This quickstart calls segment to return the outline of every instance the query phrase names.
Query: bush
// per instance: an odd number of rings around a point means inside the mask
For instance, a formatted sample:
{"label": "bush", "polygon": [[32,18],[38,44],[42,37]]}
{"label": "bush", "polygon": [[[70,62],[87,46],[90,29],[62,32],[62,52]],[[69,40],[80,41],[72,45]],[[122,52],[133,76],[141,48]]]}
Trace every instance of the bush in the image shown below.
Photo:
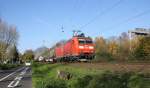
{"label": "bush", "polygon": [[150,88],[150,84],[149,86],[150,80],[144,80],[144,76],[142,75],[137,75],[134,73],[120,73],[112,72],[114,73],[110,72],[104,72],[106,73],[95,75],[91,75],[93,76],[88,75],[78,79],[76,83],[70,88]]}
{"label": "bush", "polygon": [[128,88],[150,88],[150,84],[149,86],[150,83],[150,80],[145,80],[143,75],[132,75],[129,80]]}
{"label": "bush", "polygon": [[39,81],[36,82],[36,84],[35,88],[67,88],[67,85],[64,80],[50,79],[49,80]]}
{"label": "bush", "polygon": [[109,73],[111,74],[106,74],[94,76],[93,80],[91,81],[87,88],[125,88],[123,84],[122,86],[121,80],[122,79],[117,76],[119,75],[113,74]]}
{"label": "bush", "polygon": [[94,61],[110,61],[114,60],[113,56],[111,54],[107,53],[96,53],[96,55]]}
{"label": "bush", "polygon": [[16,67],[20,65],[16,64],[0,64],[0,70],[8,70]]}
{"label": "bush", "polygon": [[81,78],[78,78],[77,81],[73,86],[73,88],[86,88],[86,85],[87,87],[89,83],[93,78],[93,77],[89,75],[85,76]]}

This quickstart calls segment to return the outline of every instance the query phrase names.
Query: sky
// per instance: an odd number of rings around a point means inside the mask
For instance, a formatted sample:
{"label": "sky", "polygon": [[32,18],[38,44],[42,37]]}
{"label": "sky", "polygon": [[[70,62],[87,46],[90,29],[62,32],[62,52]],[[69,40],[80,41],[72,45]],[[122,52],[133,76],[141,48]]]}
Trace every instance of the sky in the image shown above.
{"label": "sky", "polygon": [[[150,0],[0,0],[0,17],[10,25],[16,25],[18,31],[20,36],[18,43],[18,47],[21,52],[23,52],[27,49],[31,49],[35,50],[37,48],[42,46],[46,46],[50,48],[52,46],[57,42],[61,40],[66,40],[72,37],[72,31],[75,30],[80,30],[86,34],[84,35],[91,36],[93,39],[98,36],[102,36],[106,38],[108,38],[112,36],[118,36],[123,32],[128,32],[128,30],[131,30],[135,28],[150,28]],[[64,32],[61,31],[63,30]]]}

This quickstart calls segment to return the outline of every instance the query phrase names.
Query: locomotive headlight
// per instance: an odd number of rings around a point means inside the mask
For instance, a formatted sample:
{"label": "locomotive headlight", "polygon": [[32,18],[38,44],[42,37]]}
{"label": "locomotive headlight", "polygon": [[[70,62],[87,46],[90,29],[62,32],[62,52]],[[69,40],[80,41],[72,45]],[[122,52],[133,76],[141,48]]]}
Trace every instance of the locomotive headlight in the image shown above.
{"label": "locomotive headlight", "polygon": [[83,49],[85,47],[83,46],[79,46],[80,49]]}
{"label": "locomotive headlight", "polygon": [[94,47],[93,46],[89,46],[89,49],[94,49]]}

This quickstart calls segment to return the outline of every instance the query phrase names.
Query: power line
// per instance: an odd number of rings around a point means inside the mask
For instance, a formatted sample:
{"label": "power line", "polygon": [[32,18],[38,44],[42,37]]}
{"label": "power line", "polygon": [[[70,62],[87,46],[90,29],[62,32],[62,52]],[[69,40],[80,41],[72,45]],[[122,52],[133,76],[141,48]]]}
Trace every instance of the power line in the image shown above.
{"label": "power line", "polygon": [[123,0],[119,0],[119,1],[112,5],[112,6],[101,12],[96,16],[88,22],[80,27],[79,29],[82,29],[90,24],[96,20],[97,20],[97,18],[107,13],[112,10],[120,4]]}
{"label": "power line", "polygon": [[109,29],[116,28],[128,22],[130,22],[130,21],[142,16],[147,14],[150,13],[150,9],[145,11],[144,11],[129,18],[119,23],[114,25],[114,26],[109,28]]}

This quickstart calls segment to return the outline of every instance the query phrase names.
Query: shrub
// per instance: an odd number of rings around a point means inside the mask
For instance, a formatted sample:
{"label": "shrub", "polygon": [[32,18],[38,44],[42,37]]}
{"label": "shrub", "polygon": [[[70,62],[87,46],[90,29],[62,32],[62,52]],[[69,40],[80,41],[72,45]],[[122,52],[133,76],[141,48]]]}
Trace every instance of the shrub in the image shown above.
{"label": "shrub", "polygon": [[111,54],[107,53],[96,53],[96,55],[94,61],[110,61],[114,60],[113,56]]}
{"label": "shrub", "polygon": [[150,88],[150,84],[149,86],[150,80],[145,80],[143,76],[144,75],[132,75],[129,80],[128,88]]}
{"label": "shrub", "polygon": [[93,78],[93,77],[89,75],[85,76],[81,78],[78,78],[77,81],[73,86],[73,88],[86,88],[86,85],[87,87],[89,83]]}
{"label": "shrub", "polygon": [[49,80],[39,81],[36,82],[36,84],[35,88],[67,88],[67,85],[64,80],[50,79]]}
{"label": "shrub", "polygon": [[0,64],[0,69],[3,70],[8,70],[16,67],[20,65],[17,64]]}
{"label": "shrub", "polygon": [[97,75],[93,77],[93,79],[89,84],[87,87],[88,88],[125,88],[123,84],[122,86],[121,80],[122,79],[118,77],[118,75],[110,73],[107,74]]}
{"label": "shrub", "polygon": [[106,72],[102,74],[92,75],[93,76],[89,75],[88,75],[78,79],[76,83],[70,88],[148,88],[150,87],[149,82],[150,84],[150,80],[148,81],[144,80],[144,76],[142,75],[137,75],[134,73],[122,73],[112,72],[114,73],[110,72]]}

